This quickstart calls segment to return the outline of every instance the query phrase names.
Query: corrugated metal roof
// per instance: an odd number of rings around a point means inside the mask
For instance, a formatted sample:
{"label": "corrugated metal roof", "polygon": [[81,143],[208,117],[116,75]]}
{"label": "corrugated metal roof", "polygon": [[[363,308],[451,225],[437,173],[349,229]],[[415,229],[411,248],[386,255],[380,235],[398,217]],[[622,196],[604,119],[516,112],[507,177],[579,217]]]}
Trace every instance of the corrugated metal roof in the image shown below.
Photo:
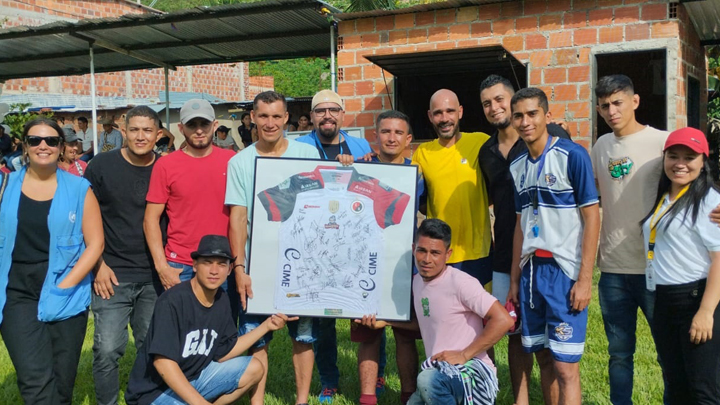
{"label": "corrugated metal roof", "polygon": [[16,78],[88,74],[90,69],[88,43],[94,40],[95,72],[104,72],[154,68],[159,65],[176,66],[211,64],[330,55],[330,21],[326,14],[339,11],[318,0],[267,0],[261,2],[236,4],[206,8],[201,7],[165,14],[131,14],[120,17],[82,20],[74,23],[60,21],[37,27],[23,26],[0,30],[0,81]]}
{"label": "corrugated metal roof", "polygon": [[680,2],[686,9],[703,45],[720,44],[720,1],[716,0],[680,0]]}
{"label": "corrugated metal roof", "polygon": [[344,21],[373,17],[421,12],[427,11],[447,9],[486,4],[511,2],[520,0],[449,0],[447,1],[426,3],[410,7],[390,10],[377,10],[360,12],[356,12],[333,14],[338,19]]}
{"label": "corrugated metal roof", "polygon": [[[31,104],[26,110],[50,109],[57,111],[71,112],[80,111],[88,111],[92,110],[91,96],[87,95],[61,94],[7,94],[0,97],[0,103],[13,104]],[[156,111],[161,111],[165,109],[165,92],[160,92],[158,98],[128,98],[119,96],[115,97],[96,97],[98,110],[111,110],[132,107],[138,105],[146,105]],[[170,109],[180,109],[185,102],[194,98],[204,99],[215,105],[231,103],[236,103],[222,99],[206,93],[184,92],[170,92]]]}

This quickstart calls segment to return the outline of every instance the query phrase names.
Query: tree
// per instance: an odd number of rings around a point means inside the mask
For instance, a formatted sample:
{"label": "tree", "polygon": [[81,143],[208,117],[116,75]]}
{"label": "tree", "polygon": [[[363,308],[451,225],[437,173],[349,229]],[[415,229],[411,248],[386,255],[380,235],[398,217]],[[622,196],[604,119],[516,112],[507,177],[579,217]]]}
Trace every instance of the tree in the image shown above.
{"label": "tree", "polygon": [[273,76],[275,80],[275,90],[287,96],[292,97],[310,96],[314,95],[317,91],[330,88],[330,61],[326,58],[306,58],[302,59],[291,59],[287,60],[254,62],[250,64],[249,72],[251,76]]}
{"label": "tree", "polygon": [[24,104],[20,103],[15,104],[10,104],[10,110],[4,119],[3,123],[8,125],[11,129],[11,136],[20,138],[25,124],[34,119],[39,117],[52,118],[53,114],[51,112],[47,113],[25,112],[26,109],[32,105],[29,103]]}

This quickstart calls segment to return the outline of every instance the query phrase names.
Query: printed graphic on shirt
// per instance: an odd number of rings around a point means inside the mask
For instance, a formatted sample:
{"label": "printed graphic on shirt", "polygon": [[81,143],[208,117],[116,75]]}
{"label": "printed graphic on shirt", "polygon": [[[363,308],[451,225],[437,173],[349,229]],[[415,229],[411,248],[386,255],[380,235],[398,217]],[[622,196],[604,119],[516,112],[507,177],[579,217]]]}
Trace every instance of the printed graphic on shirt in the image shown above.
{"label": "printed graphic on shirt", "polygon": [[197,329],[187,333],[182,354],[183,359],[193,355],[199,355],[206,356],[210,353],[216,338],[218,337],[218,333],[214,330],[203,329],[201,330]]}
{"label": "printed graphic on shirt", "polygon": [[430,312],[429,299],[426,297],[425,297],[421,299],[421,302],[423,310],[423,316],[429,317],[430,316]]}
{"label": "printed graphic on shirt", "polygon": [[278,274],[279,280],[274,298],[275,310],[290,312],[296,309],[324,309],[326,314],[342,315],[342,310],[368,314],[376,314],[379,308],[381,271],[383,265],[384,243],[383,230],[400,222],[409,201],[409,196],[382,183],[378,179],[360,174],[353,168],[341,168],[318,166],[314,171],[293,175],[277,186],[260,192],[258,196],[268,215],[268,221],[280,222]]}
{"label": "printed graphic on shirt", "polygon": [[608,170],[610,175],[613,180],[620,180],[630,174],[632,168],[634,163],[628,156],[617,159],[610,159],[608,163]]}

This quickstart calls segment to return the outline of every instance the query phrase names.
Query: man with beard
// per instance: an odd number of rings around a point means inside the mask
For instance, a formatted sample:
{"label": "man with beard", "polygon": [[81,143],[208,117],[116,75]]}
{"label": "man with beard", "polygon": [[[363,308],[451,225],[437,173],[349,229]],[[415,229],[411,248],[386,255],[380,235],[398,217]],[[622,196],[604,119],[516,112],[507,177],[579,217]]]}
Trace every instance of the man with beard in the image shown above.
{"label": "man with beard", "polygon": [[[246,258],[249,246],[249,234],[254,197],[253,188],[255,173],[255,163],[258,156],[269,157],[318,159],[318,153],[314,148],[306,144],[284,138],[283,127],[288,120],[287,103],[284,95],[271,91],[259,93],[254,99],[252,117],[257,126],[258,141],[248,146],[230,160],[228,167],[227,191],[224,203],[230,207],[230,229],[229,234],[233,255],[237,258],[234,267],[242,308],[246,309],[247,299],[252,297],[251,281],[246,269],[247,263]],[[293,364],[295,369],[297,404],[307,404],[310,388],[314,359],[312,344],[317,337],[318,320],[311,318],[301,318],[296,322],[288,323],[289,334],[292,339]],[[254,342],[248,351],[268,370],[268,345],[272,338],[272,332],[268,332]],[[267,317],[240,313],[239,332],[245,336],[261,326]],[[267,372],[251,393],[250,400],[251,405],[262,405],[264,401]]]}
{"label": "man with beard", "polygon": [[[198,244],[203,234],[228,235],[229,209],[225,205],[226,171],[229,160],[236,154],[232,151],[212,146],[213,135],[218,126],[213,108],[207,100],[191,99],[181,107],[179,128],[186,140],[186,146],[162,158],[154,167],[147,196],[147,204],[143,225],[148,246],[162,286],[167,289],[193,277],[193,261],[190,254]],[[167,243],[164,247],[159,217],[165,212],[168,218]],[[231,303],[237,304],[232,296]]]}
{"label": "man with beard", "polygon": [[484,286],[492,280],[492,266],[490,254],[491,239],[487,192],[485,188],[485,182],[478,163],[478,153],[481,147],[489,138],[486,133],[460,133],[459,122],[463,115],[463,110],[455,93],[446,89],[440,89],[431,98],[428,116],[439,139],[419,145],[413,156],[412,163],[418,165],[424,176],[427,194],[427,217],[441,219],[449,225],[454,235],[451,246],[452,254],[449,259],[448,264],[473,276]]}
{"label": "man with beard", "polygon": [[117,404],[119,388],[118,362],[123,355],[128,342],[128,322],[132,328],[136,348],[139,350],[143,343],[152,315],[157,295],[153,285],[151,257],[140,224],[143,220],[149,183],[156,157],[153,149],[160,132],[158,114],[147,106],[138,106],[127,112],[125,119],[124,135],[128,147],[100,154],[89,164],[85,173],[100,206],[105,237],[105,248],[95,273],[92,306],[95,327],[93,351],[93,373],[97,404]]}
{"label": "man with beard", "polygon": [[[315,147],[323,160],[338,160],[344,165],[352,164],[354,157],[360,157],[364,160],[370,160],[371,147],[366,140],[349,136],[346,132],[339,128],[344,119],[343,103],[339,95],[331,90],[322,90],[313,97],[311,105],[311,116],[314,128],[310,134],[299,137],[297,141],[309,144]],[[320,323],[319,337],[315,344],[316,360],[321,381],[322,390],[319,399],[321,403],[331,403],[333,396],[337,393],[339,384],[339,370],[337,366],[337,338],[335,326],[336,322],[335,318],[321,318]]]}
{"label": "man with beard", "polygon": [[[510,163],[527,151],[527,147],[511,124],[511,99],[515,92],[510,81],[497,75],[490,75],[480,84],[480,97],[485,117],[497,130],[481,148],[479,154],[479,162],[487,187],[489,200],[495,214],[494,231],[495,240],[493,262],[492,294],[504,305],[510,287],[510,268],[512,260],[513,238],[516,221],[516,214],[514,208],[514,189],[510,169]],[[515,402],[519,405],[528,405],[529,382],[533,365],[532,354],[523,352],[519,329],[513,333],[509,333],[508,350],[508,360]],[[552,367],[541,367],[541,382],[546,404],[556,404],[558,396],[558,387]],[[557,124],[548,124],[547,129],[551,136],[569,139],[569,135]],[[543,350],[535,353],[538,363],[551,365],[552,359],[548,350]]]}

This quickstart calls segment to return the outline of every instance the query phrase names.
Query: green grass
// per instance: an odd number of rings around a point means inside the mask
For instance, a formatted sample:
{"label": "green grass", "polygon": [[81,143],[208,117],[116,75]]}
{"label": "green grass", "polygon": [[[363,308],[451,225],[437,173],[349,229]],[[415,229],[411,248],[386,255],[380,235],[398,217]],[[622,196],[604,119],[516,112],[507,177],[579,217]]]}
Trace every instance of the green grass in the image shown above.
{"label": "green grass", "polygon": [[[607,369],[607,345],[596,290],[590,307],[588,331],[584,356],[581,362],[581,374],[584,404],[609,404],[609,391]],[[661,404],[663,390],[661,372],[656,360],[654,346],[645,318],[639,315],[637,349],[635,357],[635,386],[633,399],[636,404]],[[276,333],[270,352],[270,374],[265,403],[269,405],[293,405],[295,390],[291,354],[291,345],[286,330]],[[348,405],[356,403],[359,396],[356,357],[357,345],[349,341],[349,320],[338,321],[338,365],[341,371],[340,386],[343,394],[334,403],[338,405]],[[93,325],[90,319],[79,367],[73,404],[95,404],[92,370],[92,347]],[[16,384],[15,372],[4,345],[0,340],[0,404],[22,404]],[[385,405],[399,405],[400,386],[394,355],[395,345],[391,333],[387,333],[388,366],[386,370],[387,392],[379,398],[379,403]],[[514,403],[510,387],[506,353],[507,339],[502,339],[496,347],[496,359],[501,387],[497,404],[508,405]],[[121,364],[121,388],[125,387],[135,354],[135,347],[130,343]],[[537,365],[534,370],[531,388],[531,404],[542,403]],[[315,372],[311,392],[317,394],[320,389],[318,376]],[[311,399],[311,404],[318,404],[316,397]],[[243,398],[239,403],[248,404],[247,398]],[[417,342],[422,358],[422,344]]]}

